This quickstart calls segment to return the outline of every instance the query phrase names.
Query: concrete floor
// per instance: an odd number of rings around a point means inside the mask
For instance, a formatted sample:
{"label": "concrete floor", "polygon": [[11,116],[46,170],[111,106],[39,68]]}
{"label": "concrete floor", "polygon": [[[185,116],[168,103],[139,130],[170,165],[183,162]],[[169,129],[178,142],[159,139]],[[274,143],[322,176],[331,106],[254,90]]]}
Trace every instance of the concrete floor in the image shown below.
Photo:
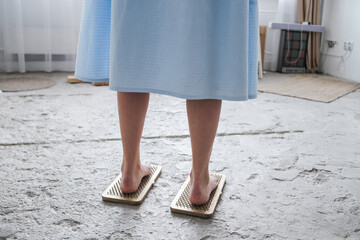
{"label": "concrete floor", "polygon": [[[169,96],[152,94],[141,145],[143,162],[162,165],[164,171],[141,206],[133,206],[103,202],[100,195],[120,170],[122,151],[118,122],[115,92],[108,90],[107,86],[97,87],[87,84],[66,84],[66,73],[47,74],[58,82],[53,88],[33,91],[0,94],[0,239],[360,239],[360,89],[328,104],[260,92],[257,99],[243,102],[223,101],[221,118],[210,166],[211,171],[225,174],[227,178],[223,193],[212,219],[204,219],[171,213],[169,206],[190,171],[191,165],[191,153],[185,104],[185,100]],[[265,81],[281,78],[285,75],[267,74]]]}

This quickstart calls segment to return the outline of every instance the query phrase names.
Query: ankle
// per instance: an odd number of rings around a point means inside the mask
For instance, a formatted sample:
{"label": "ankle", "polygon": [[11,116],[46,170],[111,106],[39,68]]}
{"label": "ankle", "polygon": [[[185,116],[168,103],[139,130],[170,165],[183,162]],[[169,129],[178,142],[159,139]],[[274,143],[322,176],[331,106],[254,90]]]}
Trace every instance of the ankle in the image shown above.
{"label": "ankle", "polygon": [[137,170],[141,168],[141,164],[140,160],[138,161],[127,161],[124,159],[121,166],[121,170],[124,171],[133,171]]}
{"label": "ankle", "polygon": [[200,184],[207,183],[209,182],[210,176],[208,170],[209,169],[205,169],[201,171],[195,171],[193,168],[190,173],[190,178],[192,183],[196,185]]}

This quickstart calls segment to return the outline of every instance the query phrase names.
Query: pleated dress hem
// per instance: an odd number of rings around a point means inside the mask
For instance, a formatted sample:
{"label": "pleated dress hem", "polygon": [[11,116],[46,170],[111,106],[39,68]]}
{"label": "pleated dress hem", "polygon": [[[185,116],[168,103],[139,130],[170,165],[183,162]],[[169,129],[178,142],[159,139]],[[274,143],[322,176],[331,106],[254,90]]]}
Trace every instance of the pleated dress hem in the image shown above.
{"label": "pleated dress hem", "polygon": [[[110,84],[109,89],[110,90],[111,90],[119,92],[135,92],[148,93],[163,94],[175,97],[187,99],[191,100],[212,99],[224,100],[235,101],[244,101],[257,98],[257,94],[255,95],[248,95],[248,97],[240,96],[242,97],[234,97],[222,95],[199,95],[195,96],[186,94],[183,94],[167,90],[164,90],[156,88],[157,89],[151,88],[132,88],[116,87],[112,87]],[[109,78],[105,78],[101,79],[102,78],[92,79],[87,77],[83,77],[77,74],[76,73],[74,77],[78,79],[83,81],[92,83],[105,82],[109,82]]]}
{"label": "pleated dress hem", "polygon": [[186,99],[191,100],[213,99],[221,100],[238,101],[244,101],[257,98],[257,94],[255,95],[248,95],[248,97],[240,96],[235,97],[219,95],[212,95],[214,94],[208,95],[196,95],[196,96],[178,93],[179,92],[174,92],[166,90],[158,89],[159,88],[154,89],[150,88],[133,88],[115,87],[111,87],[110,85],[109,89],[114,91],[121,92],[134,92],[147,93],[164,94],[170,96]]}

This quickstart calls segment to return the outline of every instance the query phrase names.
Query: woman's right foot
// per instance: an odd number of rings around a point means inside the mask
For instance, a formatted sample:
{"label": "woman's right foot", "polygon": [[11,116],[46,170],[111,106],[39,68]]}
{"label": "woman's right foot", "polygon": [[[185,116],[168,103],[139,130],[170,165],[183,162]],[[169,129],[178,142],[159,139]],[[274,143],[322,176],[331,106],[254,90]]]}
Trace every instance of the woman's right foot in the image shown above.
{"label": "woman's right foot", "polygon": [[151,171],[151,166],[141,164],[139,165],[128,167],[124,167],[126,166],[122,165],[121,170],[122,172],[120,188],[123,193],[131,193],[136,192],[139,186],[141,181],[144,176],[150,175]]}
{"label": "woman's right foot", "polygon": [[200,205],[206,203],[209,199],[211,192],[216,188],[218,184],[218,179],[208,174],[200,177],[195,177],[191,171],[190,176],[190,194],[189,199],[192,204]]}

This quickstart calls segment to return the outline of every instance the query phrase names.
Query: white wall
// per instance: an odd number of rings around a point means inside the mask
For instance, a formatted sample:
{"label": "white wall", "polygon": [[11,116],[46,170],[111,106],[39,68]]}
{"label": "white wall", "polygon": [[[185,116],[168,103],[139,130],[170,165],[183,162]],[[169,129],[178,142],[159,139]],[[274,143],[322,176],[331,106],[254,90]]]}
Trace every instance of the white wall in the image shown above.
{"label": "white wall", "polygon": [[[278,9],[279,0],[259,0],[259,25],[263,25],[268,26],[269,22],[275,22],[276,20]],[[267,35],[265,51],[264,64],[263,69],[268,71],[271,67],[272,63],[272,50],[273,52],[271,41],[273,36],[269,29],[268,28]]]}
{"label": "white wall", "polygon": [[[360,0],[324,0],[324,6],[322,24],[327,28],[323,38],[323,43],[321,59],[323,66],[322,70],[326,73],[346,79],[360,82],[360,25],[359,27],[360,20],[360,16],[359,12],[360,8]],[[343,49],[344,43],[349,41],[354,43],[354,47],[352,52],[347,54],[344,58],[340,58],[346,53]],[[328,49],[326,40],[333,40],[338,42],[333,49]]]}
{"label": "white wall", "polygon": [[275,21],[278,5],[278,0],[259,0],[259,25],[265,25],[267,26],[270,21]]}

